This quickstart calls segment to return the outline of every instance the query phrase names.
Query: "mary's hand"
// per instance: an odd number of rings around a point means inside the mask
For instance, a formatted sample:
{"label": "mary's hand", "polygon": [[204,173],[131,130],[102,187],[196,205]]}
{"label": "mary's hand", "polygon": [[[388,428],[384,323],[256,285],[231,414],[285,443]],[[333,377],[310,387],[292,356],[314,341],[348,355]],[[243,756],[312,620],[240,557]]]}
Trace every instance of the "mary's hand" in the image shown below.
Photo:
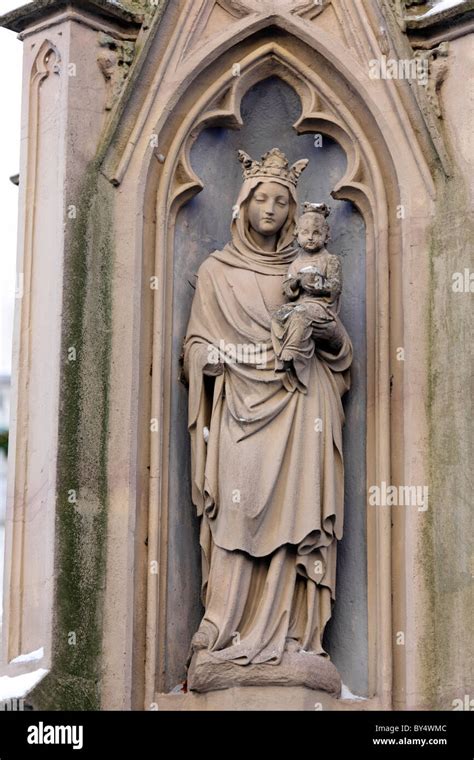
{"label": "mary's hand", "polygon": [[337,354],[343,345],[346,333],[339,320],[334,319],[325,323],[313,323],[312,335],[316,343],[316,347],[324,350],[328,350],[330,353]]}
{"label": "mary's hand", "polygon": [[304,272],[300,274],[301,281],[301,285],[303,289],[312,294],[317,295],[322,294],[326,292],[324,288],[324,279],[322,275],[318,273],[308,272]]}

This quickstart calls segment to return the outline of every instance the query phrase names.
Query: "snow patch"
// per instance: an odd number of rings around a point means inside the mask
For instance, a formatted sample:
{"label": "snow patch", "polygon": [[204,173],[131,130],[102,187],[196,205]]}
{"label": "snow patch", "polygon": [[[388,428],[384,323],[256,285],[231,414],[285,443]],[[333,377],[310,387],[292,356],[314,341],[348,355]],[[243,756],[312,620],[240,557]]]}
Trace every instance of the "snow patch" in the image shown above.
{"label": "snow patch", "polygon": [[436,3],[434,6],[424,13],[414,18],[418,19],[423,19],[434,15],[438,13],[456,6],[464,5],[465,0],[441,0],[441,2]]}
{"label": "snow patch", "polygon": [[20,655],[15,658],[11,661],[11,664],[18,664],[30,662],[43,659],[44,653],[44,648],[42,647],[37,650],[32,651],[32,652]]}
{"label": "snow patch", "polygon": [[113,5],[117,7],[121,10],[128,11],[128,9],[124,7],[120,0],[107,0],[108,4]]}
{"label": "snow patch", "polygon": [[6,676],[0,677],[0,702],[9,699],[20,698],[27,695],[41,680],[48,672],[46,669],[39,669],[30,673],[12,677]]}
{"label": "snow patch", "polygon": [[342,683],[341,694],[341,699],[348,699],[352,700],[365,701],[367,698],[356,695],[355,695],[350,691],[348,687],[343,684]]}

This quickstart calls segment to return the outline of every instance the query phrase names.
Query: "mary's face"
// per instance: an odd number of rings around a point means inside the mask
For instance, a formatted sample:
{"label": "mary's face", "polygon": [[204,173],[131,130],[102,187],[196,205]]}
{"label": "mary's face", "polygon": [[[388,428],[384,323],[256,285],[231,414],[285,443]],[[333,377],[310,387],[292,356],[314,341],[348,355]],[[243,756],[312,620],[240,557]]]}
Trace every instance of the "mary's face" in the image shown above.
{"label": "mary's face", "polygon": [[267,236],[272,236],[278,233],[285,223],[288,217],[290,202],[290,197],[289,190],[284,186],[275,182],[263,182],[257,186],[248,204],[248,216],[250,227],[262,235]]}

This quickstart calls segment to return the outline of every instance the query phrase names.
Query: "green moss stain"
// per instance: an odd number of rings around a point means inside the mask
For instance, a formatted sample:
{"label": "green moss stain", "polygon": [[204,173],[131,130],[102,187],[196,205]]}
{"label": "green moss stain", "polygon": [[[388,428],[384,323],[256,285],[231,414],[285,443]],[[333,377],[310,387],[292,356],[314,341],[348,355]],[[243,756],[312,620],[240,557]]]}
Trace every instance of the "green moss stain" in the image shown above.
{"label": "green moss stain", "polygon": [[419,658],[426,705],[433,709],[452,709],[452,701],[472,691],[474,654],[471,634],[474,617],[474,597],[472,590],[473,491],[472,487],[473,429],[471,416],[473,389],[473,370],[470,346],[472,339],[472,294],[452,292],[453,273],[474,268],[473,250],[474,228],[466,190],[458,179],[438,181],[436,217],[433,225],[430,258],[431,279],[429,323],[429,383],[428,408],[430,451],[429,471],[430,507],[426,514],[418,554],[427,592],[427,606],[423,609],[424,633],[419,642]]}
{"label": "green moss stain", "polygon": [[150,5],[149,0],[121,0],[121,5],[128,10],[132,11],[137,13],[142,12]]}
{"label": "green moss stain", "polygon": [[[112,233],[112,189],[95,164],[88,168],[76,205],[78,218],[67,221],[64,283],[61,393],[59,422],[56,536],[55,561],[57,577],[55,595],[52,670],[33,693],[31,701],[37,709],[92,710],[100,708],[100,689],[103,597],[105,580],[107,496],[107,449],[111,329]],[[67,358],[71,347],[77,352],[75,362]]]}
{"label": "green moss stain", "polygon": [[[107,451],[111,338],[111,298],[113,255],[113,219],[114,189],[101,172],[101,165],[121,117],[122,111],[134,87],[155,32],[169,0],[159,0],[156,6],[150,6],[148,0],[123,0],[123,7],[144,16],[144,23],[135,47],[133,64],[114,117],[107,126],[97,147],[96,158],[88,168],[75,198],[66,200],[77,207],[77,219],[65,221],[65,251],[62,356],[60,392],[55,563],[56,576],[52,664],[50,673],[29,696],[29,701],[37,710],[100,710],[103,627],[103,599],[105,584],[107,527]],[[68,350],[75,348],[75,361],[68,360]]]}

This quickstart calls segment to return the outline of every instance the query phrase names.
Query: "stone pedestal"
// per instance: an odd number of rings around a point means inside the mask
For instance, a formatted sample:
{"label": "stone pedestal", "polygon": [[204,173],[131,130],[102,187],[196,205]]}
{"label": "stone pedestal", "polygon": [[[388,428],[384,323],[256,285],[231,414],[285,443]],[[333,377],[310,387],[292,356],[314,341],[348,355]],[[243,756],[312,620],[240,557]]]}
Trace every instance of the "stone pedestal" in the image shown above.
{"label": "stone pedestal", "polygon": [[256,686],[236,687],[200,694],[193,692],[184,693],[156,694],[154,709],[161,711],[315,711],[338,711],[375,709],[373,700],[336,699],[324,691],[311,689],[301,686]]}
{"label": "stone pedestal", "polygon": [[188,687],[190,691],[203,692],[226,689],[236,686],[269,686],[301,686],[326,692],[333,697],[339,697],[341,692],[341,680],[336,668],[329,658],[310,652],[284,652],[281,663],[276,665],[266,663],[241,666],[233,662],[221,660],[204,650],[193,655],[188,674]]}

